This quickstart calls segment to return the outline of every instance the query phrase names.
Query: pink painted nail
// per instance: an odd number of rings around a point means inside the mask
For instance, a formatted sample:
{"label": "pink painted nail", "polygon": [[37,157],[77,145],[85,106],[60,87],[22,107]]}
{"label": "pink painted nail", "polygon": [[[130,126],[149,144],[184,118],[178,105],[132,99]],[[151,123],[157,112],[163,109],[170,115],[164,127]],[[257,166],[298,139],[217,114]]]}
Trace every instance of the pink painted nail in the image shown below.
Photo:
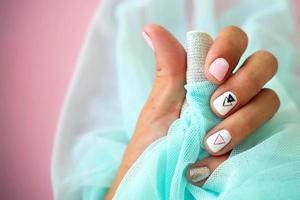
{"label": "pink painted nail", "polygon": [[142,32],[142,34],[144,38],[147,43],[151,48],[154,52],[154,47],[152,42],[151,39],[146,32]]}
{"label": "pink painted nail", "polygon": [[217,80],[222,81],[226,74],[229,68],[229,65],[227,61],[223,58],[218,58],[210,65],[209,72],[209,73],[217,79]]}

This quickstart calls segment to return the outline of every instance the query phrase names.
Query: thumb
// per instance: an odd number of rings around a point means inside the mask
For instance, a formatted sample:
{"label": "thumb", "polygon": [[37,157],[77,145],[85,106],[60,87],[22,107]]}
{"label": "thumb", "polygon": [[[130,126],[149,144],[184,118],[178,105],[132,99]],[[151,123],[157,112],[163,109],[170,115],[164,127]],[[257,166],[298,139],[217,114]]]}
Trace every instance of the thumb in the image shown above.
{"label": "thumb", "polygon": [[161,134],[158,136],[162,136],[166,133],[169,126],[173,121],[179,117],[180,112],[185,96],[185,90],[184,88],[186,72],[186,53],[183,47],[174,36],[161,26],[154,24],[150,24],[145,27],[143,33],[144,38],[155,53],[156,65],[156,74],[153,86],[149,97],[139,117],[140,121],[156,122],[160,121],[154,124],[160,124],[157,128]]}
{"label": "thumb", "polygon": [[156,77],[159,78],[171,79],[174,81],[180,81],[181,85],[185,83],[186,63],[186,53],[184,49],[174,36],[170,33],[164,28],[158,25],[154,24],[149,24],[144,29],[143,35],[145,39],[153,50],[155,54],[156,62]]}
{"label": "thumb", "polygon": [[173,35],[164,28],[158,25],[154,24],[149,24],[144,29],[143,36],[149,45],[153,50],[155,54],[156,64],[156,75],[151,94],[150,96],[157,96],[164,91],[166,92],[166,96],[172,99],[164,99],[170,101],[174,100],[177,102],[178,100],[182,101],[185,96],[185,92],[184,88],[186,73],[186,54],[185,50],[181,44],[177,40]]}
{"label": "thumb", "polygon": [[186,66],[186,52],[180,43],[169,32],[159,25],[152,24],[145,27],[143,33],[145,39],[154,51],[156,60],[156,75],[153,87],[149,97],[138,119],[137,126],[123,157],[122,163],[115,180],[106,198],[107,199],[111,199],[119,184],[127,171],[139,156],[152,142],[166,134],[169,127],[172,122],[179,117],[185,94],[184,86],[185,82]]}

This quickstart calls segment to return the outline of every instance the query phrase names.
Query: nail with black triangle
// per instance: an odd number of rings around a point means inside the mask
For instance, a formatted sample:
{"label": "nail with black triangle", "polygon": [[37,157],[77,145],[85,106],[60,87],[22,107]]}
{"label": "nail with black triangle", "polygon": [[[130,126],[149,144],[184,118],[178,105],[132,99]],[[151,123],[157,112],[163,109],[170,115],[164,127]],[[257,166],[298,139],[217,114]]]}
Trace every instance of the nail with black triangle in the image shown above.
{"label": "nail with black triangle", "polygon": [[222,94],[222,95],[218,97],[213,101],[213,105],[215,109],[219,114],[223,116],[227,114],[237,103],[237,99],[233,92],[228,91]]}
{"label": "nail with black triangle", "polygon": [[215,153],[219,151],[225,147],[231,140],[231,135],[228,130],[223,129],[213,134],[207,138],[206,143],[210,150]]}

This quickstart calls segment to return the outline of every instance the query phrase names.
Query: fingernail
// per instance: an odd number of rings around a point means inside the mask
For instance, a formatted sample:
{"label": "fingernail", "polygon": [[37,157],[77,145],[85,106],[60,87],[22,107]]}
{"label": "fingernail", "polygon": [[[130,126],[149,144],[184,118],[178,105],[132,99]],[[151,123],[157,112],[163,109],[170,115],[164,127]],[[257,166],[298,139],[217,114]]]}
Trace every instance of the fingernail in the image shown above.
{"label": "fingernail", "polygon": [[191,166],[188,171],[188,178],[192,183],[196,183],[201,181],[207,178],[210,174],[210,169],[208,167],[204,166],[198,166],[200,167],[195,166]]}
{"label": "fingernail", "polygon": [[225,147],[231,140],[231,135],[227,130],[223,129],[213,134],[207,138],[206,143],[208,147],[209,147],[211,151],[215,153],[219,151]]}
{"label": "fingernail", "polygon": [[223,116],[227,114],[237,103],[237,99],[233,92],[227,91],[218,97],[213,101],[213,105],[215,109],[219,114]]}
{"label": "fingernail", "polygon": [[152,42],[151,39],[146,32],[142,32],[142,34],[145,40],[152,50],[154,51],[154,47]]}
{"label": "fingernail", "polygon": [[210,65],[209,69],[209,73],[217,79],[217,80],[222,81],[226,74],[228,70],[229,66],[228,62],[223,58],[218,58]]}

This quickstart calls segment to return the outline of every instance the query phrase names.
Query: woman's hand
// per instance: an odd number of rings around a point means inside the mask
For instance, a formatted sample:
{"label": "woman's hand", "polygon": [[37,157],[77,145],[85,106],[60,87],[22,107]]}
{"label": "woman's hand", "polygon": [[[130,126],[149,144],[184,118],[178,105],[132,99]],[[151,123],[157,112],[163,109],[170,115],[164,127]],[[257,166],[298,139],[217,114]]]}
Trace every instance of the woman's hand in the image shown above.
{"label": "woman's hand", "polygon": [[[229,151],[241,142],[257,128],[272,117],[278,109],[280,104],[279,99],[274,91],[267,89],[262,89],[263,85],[269,81],[275,74],[278,66],[276,58],[270,53],[266,51],[259,51],[250,56],[243,64],[241,68],[234,75],[232,72],[238,63],[240,58],[247,47],[247,36],[241,29],[231,26],[223,29],[218,35],[208,53],[205,66],[205,73],[207,78],[212,82],[221,85],[211,97],[211,108],[213,112],[224,120],[207,133],[204,142],[207,150],[212,156],[190,166],[187,172],[187,178],[193,184],[200,186],[218,166],[228,158]],[[143,108],[138,120],[135,131],[125,153],[116,178],[105,199],[111,199],[123,177],[131,166],[142,153],[146,147],[159,138],[166,135],[169,127],[173,121],[179,117],[182,105],[185,97],[186,53],[181,44],[166,30],[160,26],[152,24],[145,27],[143,34],[146,40],[155,53],[156,61],[156,76],[152,90],[148,99]]]}

